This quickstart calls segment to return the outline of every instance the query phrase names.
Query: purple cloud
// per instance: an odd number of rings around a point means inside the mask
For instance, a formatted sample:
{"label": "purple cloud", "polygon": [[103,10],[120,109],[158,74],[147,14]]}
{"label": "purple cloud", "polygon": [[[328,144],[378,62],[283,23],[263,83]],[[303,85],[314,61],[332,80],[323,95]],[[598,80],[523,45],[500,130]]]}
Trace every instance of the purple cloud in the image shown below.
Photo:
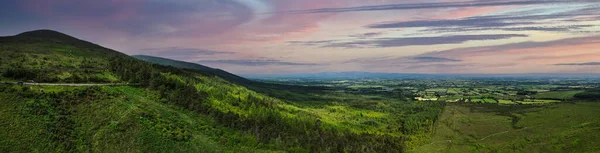
{"label": "purple cloud", "polygon": [[488,35],[453,35],[449,36],[429,37],[417,37],[395,38],[383,38],[367,40],[356,40],[348,42],[338,41],[333,40],[323,41],[313,41],[301,42],[295,41],[289,43],[297,44],[301,44],[311,46],[318,45],[322,47],[341,48],[379,48],[392,47],[415,46],[437,45],[444,44],[458,44],[463,43],[468,41],[485,40],[492,40],[507,39],[515,37],[528,37],[528,35],[520,34],[492,34]]}
{"label": "purple cloud", "polygon": [[292,66],[313,66],[320,65],[322,64],[312,63],[305,63],[287,62],[279,60],[263,59],[259,59],[261,60],[206,60],[198,61],[198,63],[205,64],[227,64],[232,65],[253,66],[262,66],[273,65]]}

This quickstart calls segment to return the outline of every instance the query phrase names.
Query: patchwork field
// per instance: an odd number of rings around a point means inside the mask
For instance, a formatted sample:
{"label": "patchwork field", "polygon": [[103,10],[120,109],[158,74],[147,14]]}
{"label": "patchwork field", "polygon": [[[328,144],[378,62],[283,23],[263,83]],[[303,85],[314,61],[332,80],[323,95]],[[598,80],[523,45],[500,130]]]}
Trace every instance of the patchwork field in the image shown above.
{"label": "patchwork field", "polygon": [[600,149],[600,127],[600,103],[584,102],[565,103],[541,106],[524,105],[520,106],[512,105],[508,106],[478,105],[448,104],[437,124],[435,133],[430,144],[424,145],[413,150],[410,152],[454,152],[458,153],[471,152],[582,152],[593,152]]}

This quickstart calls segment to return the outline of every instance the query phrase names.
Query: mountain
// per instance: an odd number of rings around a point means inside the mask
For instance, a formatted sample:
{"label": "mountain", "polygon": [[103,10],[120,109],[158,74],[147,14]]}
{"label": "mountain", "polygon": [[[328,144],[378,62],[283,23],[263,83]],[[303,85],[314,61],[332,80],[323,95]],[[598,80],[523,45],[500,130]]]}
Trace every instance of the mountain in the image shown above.
{"label": "mountain", "polygon": [[87,82],[106,83],[123,82],[115,74],[108,70],[110,66],[110,59],[118,57],[134,59],[127,55],[98,45],[90,42],[84,41],[62,33],[50,30],[37,30],[35,31],[25,32],[14,36],[0,37],[0,53],[4,56],[0,56],[0,72],[5,79],[18,80],[33,80],[39,82],[65,82],[78,83]]}
{"label": "mountain", "polygon": [[[248,87],[244,85],[248,80],[224,71],[195,64],[157,58],[141,57],[160,64],[155,64],[134,58],[127,55],[59,32],[48,30],[39,30],[0,38],[0,83],[0,96],[0,151],[5,152],[401,152],[409,141],[402,133],[403,129],[370,126],[385,122],[371,116],[382,116],[372,110],[357,110],[372,107],[357,103],[372,100],[347,98],[346,94],[338,97],[321,96],[324,92],[314,92],[309,87],[289,90],[292,86],[258,83]],[[403,117],[393,116],[394,121],[384,120],[391,125],[399,128]],[[338,107],[327,106],[331,100],[349,103]],[[49,84],[39,85],[14,83],[29,80]],[[345,111],[351,111],[352,119],[342,120]],[[329,115],[333,112],[340,112],[334,115]],[[255,89],[264,90],[257,93]],[[388,103],[381,106],[392,106]]]}
{"label": "mountain", "polygon": [[[121,56],[126,56],[126,54],[106,48],[96,44],[73,37],[63,33],[51,30],[36,30],[34,31],[24,32],[14,36],[0,37],[0,42],[4,45],[19,44],[23,46],[33,47],[26,50],[22,50],[20,51],[33,52],[39,52],[48,51],[56,47],[61,47],[61,45],[65,45],[63,47],[74,47],[70,49],[74,49],[77,48],[79,53],[80,52],[95,53],[96,56],[112,56],[116,55]],[[48,47],[43,49],[39,47]],[[62,48],[65,49],[69,48]]]}
{"label": "mountain", "polygon": [[220,77],[231,82],[237,83],[240,84],[249,84],[253,82],[253,81],[247,79],[228,72],[220,69],[217,69],[209,67],[194,63],[179,61],[165,58],[143,55],[134,55],[132,57],[152,63],[167,66],[171,66],[179,68],[195,70],[206,75],[212,75]]}

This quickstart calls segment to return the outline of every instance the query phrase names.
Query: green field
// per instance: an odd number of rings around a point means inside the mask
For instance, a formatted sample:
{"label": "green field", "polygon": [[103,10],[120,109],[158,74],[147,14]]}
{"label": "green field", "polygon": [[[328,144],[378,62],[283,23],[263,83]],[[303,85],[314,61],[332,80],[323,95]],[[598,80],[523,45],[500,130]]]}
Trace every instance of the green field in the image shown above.
{"label": "green field", "polygon": [[478,103],[497,103],[497,101],[493,99],[489,99],[485,98],[487,99],[472,99],[471,102]]}
{"label": "green field", "polygon": [[511,101],[512,100],[499,100],[499,104],[509,105],[513,104],[517,104],[516,103]]}
{"label": "green field", "polygon": [[535,95],[536,98],[541,99],[569,99],[573,98],[573,96],[579,93],[581,93],[585,91],[577,90],[575,91],[555,91],[539,93]]}
{"label": "green field", "polygon": [[544,152],[548,153],[557,152],[595,152],[600,150],[600,128],[600,103],[594,102],[580,102],[573,104],[560,104],[541,106],[527,106],[516,108],[509,106],[480,106],[453,104],[447,105],[436,127],[436,131],[430,144],[424,145],[413,150],[410,152],[454,152],[458,153],[471,152]]}
{"label": "green field", "polygon": [[428,89],[424,91],[431,92],[447,92],[448,90],[449,89],[441,88],[436,88],[432,89]]}

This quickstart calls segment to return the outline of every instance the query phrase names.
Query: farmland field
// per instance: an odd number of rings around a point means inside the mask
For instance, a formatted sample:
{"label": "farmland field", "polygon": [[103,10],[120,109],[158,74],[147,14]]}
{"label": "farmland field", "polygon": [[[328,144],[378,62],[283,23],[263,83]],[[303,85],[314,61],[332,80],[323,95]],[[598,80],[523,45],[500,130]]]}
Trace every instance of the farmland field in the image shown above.
{"label": "farmland field", "polygon": [[445,109],[436,127],[431,143],[418,147],[410,152],[454,152],[458,153],[469,152],[593,152],[600,149],[599,138],[600,140],[600,119],[598,115],[600,111],[600,103],[594,102],[578,102],[576,103],[565,103],[538,107],[528,106],[518,107],[510,106],[480,105],[476,106],[472,105],[448,104]]}
{"label": "farmland field", "polygon": [[539,99],[568,99],[573,98],[573,96],[579,93],[581,93],[585,91],[577,90],[575,91],[556,91],[540,93],[536,94],[535,97]]}

